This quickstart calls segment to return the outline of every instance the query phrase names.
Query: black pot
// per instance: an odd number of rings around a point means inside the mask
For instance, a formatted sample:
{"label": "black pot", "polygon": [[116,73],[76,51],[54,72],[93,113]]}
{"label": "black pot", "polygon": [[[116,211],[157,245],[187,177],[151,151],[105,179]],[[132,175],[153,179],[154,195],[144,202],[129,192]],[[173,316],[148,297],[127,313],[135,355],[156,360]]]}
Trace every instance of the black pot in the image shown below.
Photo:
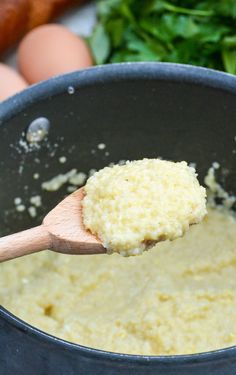
{"label": "black pot", "polygon": [[[45,205],[41,210],[41,217],[64,196],[65,190],[61,189],[55,194],[42,193],[40,180],[33,179],[33,173],[39,173],[46,180],[59,172],[78,167],[84,171],[94,168],[100,168],[112,161],[123,159],[136,159],[161,156],[173,160],[185,160],[196,163],[201,180],[212,162],[220,161],[223,173],[219,178],[228,191],[235,191],[236,171],[235,167],[236,103],[236,78],[226,74],[206,69],[172,64],[133,63],[99,67],[58,77],[32,87],[0,105],[0,226],[2,235],[36,225],[37,221],[31,220],[26,213],[15,213],[13,202],[15,197],[20,196],[26,198],[37,193],[42,194]],[[236,347],[199,354],[174,356],[140,356],[110,353],[80,346],[55,338],[32,327],[0,307],[0,375],[51,375],[106,374],[211,375],[236,375]],[[47,141],[42,141],[39,149],[29,148],[25,143],[25,134],[30,123],[35,119],[42,116],[48,118],[51,124]],[[97,143],[106,143],[109,156],[97,149]],[[63,155],[67,157],[67,164],[58,164],[58,158]],[[98,150],[91,154],[91,149]]]}

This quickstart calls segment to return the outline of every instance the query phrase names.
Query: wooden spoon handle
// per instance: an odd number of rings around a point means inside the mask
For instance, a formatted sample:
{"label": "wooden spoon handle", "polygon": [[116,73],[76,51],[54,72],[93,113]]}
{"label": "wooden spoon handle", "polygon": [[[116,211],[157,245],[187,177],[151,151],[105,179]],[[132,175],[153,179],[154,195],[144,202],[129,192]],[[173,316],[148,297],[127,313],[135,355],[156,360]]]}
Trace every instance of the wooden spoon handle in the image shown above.
{"label": "wooden spoon handle", "polygon": [[42,224],[34,228],[0,238],[0,262],[1,262],[26,255],[50,248],[51,243],[51,239],[49,234]]}

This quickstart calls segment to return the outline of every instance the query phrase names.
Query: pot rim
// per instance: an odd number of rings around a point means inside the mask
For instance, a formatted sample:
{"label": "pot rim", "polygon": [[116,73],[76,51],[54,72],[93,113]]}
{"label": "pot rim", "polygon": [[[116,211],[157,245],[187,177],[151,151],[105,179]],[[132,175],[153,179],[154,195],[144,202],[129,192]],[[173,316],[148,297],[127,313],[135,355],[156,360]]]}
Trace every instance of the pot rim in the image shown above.
{"label": "pot rim", "polygon": [[[236,95],[236,77],[230,74],[206,68],[174,63],[136,62],[134,63],[123,63],[98,66],[58,76],[31,86],[22,92],[15,95],[0,103],[0,126],[4,126],[4,123],[14,117],[20,112],[26,110],[28,106],[40,101],[44,100],[68,91],[69,86],[75,87],[75,90],[93,85],[101,85],[113,82],[120,82],[126,80],[152,80],[153,78],[168,82],[184,83],[202,86],[208,88],[216,89],[232,93]],[[127,354],[118,353],[92,348],[77,344],[58,338],[30,325],[0,306],[0,319],[4,319],[18,330],[25,332],[30,336],[40,338],[42,341],[57,345],[64,349],[72,351],[79,351],[85,356],[96,358],[100,360],[109,360],[133,363],[161,363],[166,364],[175,362],[176,365],[191,363],[208,362],[234,357],[236,354],[236,345],[220,349],[204,352],[192,354],[170,355],[161,355],[155,356]]]}
{"label": "pot rim", "polygon": [[30,86],[21,92],[14,95],[0,103],[0,124],[15,116],[30,105],[42,100],[47,99],[64,92],[68,92],[68,88],[72,86],[76,90],[84,87],[88,87],[96,84],[100,85],[113,82],[121,82],[125,80],[133,80],[137,79],[146,80],[158,79],[162,81],[169,81],[179,83],[185,83],[199,85],[210,88],[220,89],[227,92],[236,93],[236,76],[223,72],[207,68],[183,64],[171,63],[147,62],[129,62],[127,63],[118,63],[96,66],[70,73],[60,75]]}

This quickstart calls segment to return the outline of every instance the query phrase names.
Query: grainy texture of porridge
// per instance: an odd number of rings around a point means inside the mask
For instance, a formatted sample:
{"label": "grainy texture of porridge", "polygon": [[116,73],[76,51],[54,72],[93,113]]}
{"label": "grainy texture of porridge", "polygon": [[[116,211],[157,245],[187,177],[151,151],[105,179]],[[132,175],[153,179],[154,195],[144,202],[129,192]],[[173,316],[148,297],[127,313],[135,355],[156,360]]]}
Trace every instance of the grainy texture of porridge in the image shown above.
{"label": "grainy texture of porridge", "polygon": [[183,235],[191,224],[199,223],[206,214],[206,191],[198,182],[195,169],[188,166],[186,162],[174,162],[157,159],[144,159],[136,161],[127,162],[123,165],[116,165],[102,169],[89,178],[84,189],[86,194],[83,200],[83,215],[86,228],[101,239],[109,253],[116,252],[126,256],[140,254],[154,243],[159,241],[168,239],[173,240]]}
{"label": "grainy texture of porridge", "polygon": [[230,215],[222,211],[211,209],[201,224],[191,227],[185,236],[172,242],[167,241],[160,243],[153,249],[138,257],[123,258],[117,254],[92,256],[69,256],[48,252],[40,253],[5,263],[0,265],[0,303],[22,319],[52,334],[70,341],[93,347],[117,352],[139,354],[181,354],[207,351],[236,344],[236,220]]}

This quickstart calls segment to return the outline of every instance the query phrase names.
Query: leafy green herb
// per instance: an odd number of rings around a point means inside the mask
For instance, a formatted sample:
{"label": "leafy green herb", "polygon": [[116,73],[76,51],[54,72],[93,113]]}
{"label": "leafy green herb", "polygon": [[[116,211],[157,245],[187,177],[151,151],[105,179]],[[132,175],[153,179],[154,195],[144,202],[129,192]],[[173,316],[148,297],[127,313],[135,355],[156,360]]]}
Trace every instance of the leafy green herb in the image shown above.
{"label": "leafy green herb", "polygon": [[171,0],[167,1],[161,0],[99,0],[97,4],[98,22],[90,39],[90,44],[96,63],[100,64],[112,62],[133,61],[161,61],[182,63],[198,65],[226,71],[230,73],[236,74],[236,0]]}
{"label": "leafy green herb", "polygon": [[110,51],[110,39],[107,33],[106,33],[102,24],[98,24],[98,25],[94,31],[92,36],[90,39],[90,45],[94,55],[95,60],[97,64],[101,64],[108,58]]}
{"label": "leafy green herb", "polygon": [[231,51],[229,50],[224,50],[222,54],[222,56],[224,64],[226,71],[232,74],[236,74],[236,50]]}

